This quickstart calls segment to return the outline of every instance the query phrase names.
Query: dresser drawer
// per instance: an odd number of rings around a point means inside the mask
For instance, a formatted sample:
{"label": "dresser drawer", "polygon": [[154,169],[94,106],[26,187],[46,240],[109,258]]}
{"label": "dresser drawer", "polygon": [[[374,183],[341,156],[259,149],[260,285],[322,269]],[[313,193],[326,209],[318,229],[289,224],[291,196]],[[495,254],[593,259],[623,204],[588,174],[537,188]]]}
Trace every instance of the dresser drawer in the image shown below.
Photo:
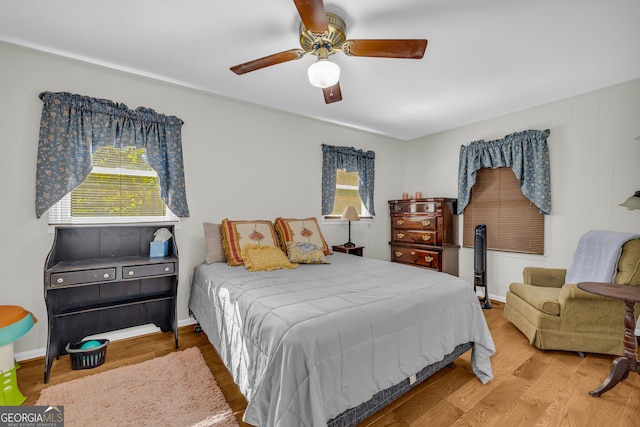
{"label": "dresser drawer", "polygon": [[441,262],[440,252],[436,251],[432,251],[407,247],[392,246],[392,261],[412,264],[435,269],[440,269],[440,260]]}
{"label": "dresser drawer", "polygon": [[432,201],[425,201],[421,202],[413,201],[414,202],[409,201],[405,202],[400,202],[392,204],[392,210],[391,214],[412,213],[436,213],[436,202]]}
{"label": "dresser drawer", "polygon": [[401,242],[423,244],[429,245],[433,245],[437,244],[437,235],[435,231],[428,231],[406,230],[394,230],[393,241],[396,242]]}
{"label": "dresser drawer", "polygon": [[411,229],[437,230],[437,217],[425,216],[404,216],[402,217],[396,217],[392,219],[392,224],[394,228]]}
{"label": "dresser drawer", "polygon": [[50,279],[50,286],[53,287],[77,284],[87,283],[106,282],[116,280],[116,270],[114,266],[113,268],[96,269],[55,273],[51,274]]}
{"label": "dresser drawer", "polygon": [[122,279],[135,278],[157,276],[170,275],[175,272],[175,264],[172,262],[168,263],[154,264],[147,265],[143,265],[129,266],[123,267],[122,274]]}
{"label": "dresser drawer", "polygon": [[440,270],[441,269],[440,264],[441,259],[440,252],[435,251],[419,250],[415,250],[415,263],[421,266],[428,267]]}

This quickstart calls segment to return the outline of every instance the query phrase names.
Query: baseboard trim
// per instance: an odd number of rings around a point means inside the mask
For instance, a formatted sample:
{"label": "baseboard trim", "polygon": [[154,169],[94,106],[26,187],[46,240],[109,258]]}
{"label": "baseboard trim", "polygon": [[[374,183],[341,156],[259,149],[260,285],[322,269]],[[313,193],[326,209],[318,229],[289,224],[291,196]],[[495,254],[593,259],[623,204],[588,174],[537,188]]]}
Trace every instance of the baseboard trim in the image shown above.
{"label": "baseboard trim", "polygon": [[[151,324],[141,326],[119,330],[101,334],[85,337],[86,338],[90,338],[97,337],[109,339],[110,341],[114,341],[136,337],[161,331],[159,330],[161,329]],[[46,353],[46,347],[35,349],[17,353],[14,356],[17,362],[21,361],[35,359],[45,357]],[[193,325],[197,323],[194,318],[186,318],[178,321],[178,327]]]}

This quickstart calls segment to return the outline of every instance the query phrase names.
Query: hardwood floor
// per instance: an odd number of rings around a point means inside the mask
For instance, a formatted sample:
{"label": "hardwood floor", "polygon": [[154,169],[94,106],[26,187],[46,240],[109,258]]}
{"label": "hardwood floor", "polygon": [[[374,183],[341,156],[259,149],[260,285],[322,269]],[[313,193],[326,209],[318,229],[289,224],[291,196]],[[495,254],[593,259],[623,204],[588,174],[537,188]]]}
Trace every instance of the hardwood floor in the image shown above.
{"label": "hardwood floor", "polygon": [[[498,352],[492,358],[495,379],[483,386],[473,374],[470,365],[470,351],[457,360],[454,368],[445,368],[390,405],[361,423],[358,427],[453,426],[640,426],[640,375],[634,373],[600,398],[589,397],[588,391],[597,388],[608,375],[613,356],[588,354],[583,359],[574,353],[555,351],[541,351],[529,345],[525,337],[503,317],[503,303],[492,302],[494,308],[484,311]],[[27,398],[26,405],[32,405],[37,401],[40,391],[47,386],[121,366],[137,363],[175,351],[171,334],[158,333],[132,339],[113,342],[108,346],[106,364],[90,370],[71,370],[67,355],[54,362],[49,384],[43,384],[43,358],[22,362],[18,374],[19,387]],[[180,350],[193,346],[199,347],[234,412],[240,422],[246,402],[203,333],[196,333],[190,325],[179,329]]]}

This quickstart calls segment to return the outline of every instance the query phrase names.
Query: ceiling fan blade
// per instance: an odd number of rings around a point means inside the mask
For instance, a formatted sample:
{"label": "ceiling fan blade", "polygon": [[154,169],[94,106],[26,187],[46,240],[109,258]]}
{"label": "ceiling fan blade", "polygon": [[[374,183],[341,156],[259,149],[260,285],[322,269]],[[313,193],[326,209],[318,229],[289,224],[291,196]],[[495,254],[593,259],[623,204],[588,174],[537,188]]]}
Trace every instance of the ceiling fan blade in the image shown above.
{"label": "ceiling fan blade", "polygon": [[231,67],[230,70],[239,75],[266,67],[285,62],[302,58],[306,53],[303,49],[292,49],[290,50],[274,54]]}
{"label": "ceiling fan blade", "polygon": [[293,0],[296,6],[299,14],[305,27],[313,33],[321,34],[328,30],[328,23],[323,1],[324,0]]}
{"label": "ceiling fan blade", "polygon": [[387,40],[365,39],[349,40],[345,41],[342,47],[343,52],[349,56],[372,57],[402,58],[413,59],[421,59],[424,55],[427,44],[427,40],[421,39],[391,39]]}
{"label": "ceiling fan blade", "polygon": [[323,88],[324,99],[326,104],[328,104],[342,100],[342,96],[339,82],[334,85],[334,86]]}

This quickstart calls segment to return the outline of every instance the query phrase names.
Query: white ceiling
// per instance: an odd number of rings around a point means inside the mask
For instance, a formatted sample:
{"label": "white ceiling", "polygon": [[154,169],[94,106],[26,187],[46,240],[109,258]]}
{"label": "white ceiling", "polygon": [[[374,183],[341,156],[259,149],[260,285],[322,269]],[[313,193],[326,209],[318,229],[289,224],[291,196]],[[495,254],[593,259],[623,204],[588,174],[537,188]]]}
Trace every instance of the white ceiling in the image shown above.
{"label": "white ceiling", "polygon": [[254,104],[407,140],[640,77],[640,0],[417,0],[325,0],[325,10],[339,14],[347,23],[347,39],[386,38],[426,38],[430,42],[422,60],[348,57],[340,52],[330,58],[340,66],[343,101],[326,105],[321,90],[310,85],[305,71],[316,58],[312,55],[238,76],[230,71],[229,67],[260,57],[299,47],[298,35],[299,16],[292,0],[215,1],[211,0],[0,0],[0,40],[161,79]]}

